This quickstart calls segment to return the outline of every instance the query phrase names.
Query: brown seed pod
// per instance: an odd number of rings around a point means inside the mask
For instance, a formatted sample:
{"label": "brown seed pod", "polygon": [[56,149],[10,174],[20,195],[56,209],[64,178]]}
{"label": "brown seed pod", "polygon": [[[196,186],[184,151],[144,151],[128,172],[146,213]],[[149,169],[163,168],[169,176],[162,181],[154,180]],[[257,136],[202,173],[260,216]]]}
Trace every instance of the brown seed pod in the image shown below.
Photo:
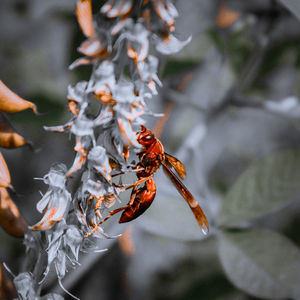
{"label": "brown seed pod", "polygon": [[89,0],[80,0],[77,2],[76,9],[76,14],[78,22],[82,31],[86,37],[91,38],[94,36],[95,32],[93,24],[92,11],[91,1]]}
{"label": "brown seed pod", "polygon": [[0,147],[9,148],[13,148],[20,147],[28,143],[27,142],[21,135],[20,135],[16,132],[4,115],[0,113]]}
{"label": "brown seed pod", "polygon": [[15,236],[19,237],[23,237],[24,233],[28,226],[27,222],[25,220],[21,215],[18,208],[17,207],[10,197],[10,196],[7,191],[6,188],[1,187],[0,190],[0,225],[9,233]]}
{"label": "brown seed pod", "polygon": [[23,99],[16,94],[12,91],[0,80],[0,110],[1,112],[10,113],[15,113],[29,108],[33,110],[36,114],[38,113],[35,104],[29,101]]}

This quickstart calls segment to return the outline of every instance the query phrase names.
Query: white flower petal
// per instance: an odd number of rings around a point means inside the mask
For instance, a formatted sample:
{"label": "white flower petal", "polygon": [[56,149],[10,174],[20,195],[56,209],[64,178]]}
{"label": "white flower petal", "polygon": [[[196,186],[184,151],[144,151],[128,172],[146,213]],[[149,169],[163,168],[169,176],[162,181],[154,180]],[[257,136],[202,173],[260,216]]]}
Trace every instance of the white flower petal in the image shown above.
{"label": "white flower petal", "polygon": [[192,37],[190,36],[187,40],[183,41],[179,41],[174,35],[169,35],[168,38],[164,39],[159,39],[158,43],[156,45],[156,50],[166,55],[173,54],[178,52],[186,45],[191,41]]}

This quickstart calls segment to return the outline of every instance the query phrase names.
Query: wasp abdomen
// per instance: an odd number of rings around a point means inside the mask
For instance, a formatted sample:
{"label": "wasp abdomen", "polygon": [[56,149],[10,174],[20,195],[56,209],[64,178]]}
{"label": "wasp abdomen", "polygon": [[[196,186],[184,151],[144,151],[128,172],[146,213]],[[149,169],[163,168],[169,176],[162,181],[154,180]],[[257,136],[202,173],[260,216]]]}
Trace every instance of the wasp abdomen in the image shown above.
{"label": "wasp abdomen", "polygon": [[145,212],[154,200],[156,193],[156,187],[155,183],[153,179],[150,179],[146,181],[145,186],[138,190],[138,192],[137,192],[133,203],[125,209],[120,218],[119,223],[123,223],[128,222],[136,218]]}

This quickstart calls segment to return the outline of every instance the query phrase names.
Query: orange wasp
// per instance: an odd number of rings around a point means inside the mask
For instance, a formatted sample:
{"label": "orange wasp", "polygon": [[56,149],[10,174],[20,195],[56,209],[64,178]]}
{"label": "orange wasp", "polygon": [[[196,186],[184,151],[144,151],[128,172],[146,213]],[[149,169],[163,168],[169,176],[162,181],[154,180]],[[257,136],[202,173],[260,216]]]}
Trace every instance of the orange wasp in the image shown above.
{"label": "orange wasp", "polygon": [[[131,221],[141,215],[150,206],[154,199],[156,194],[156,185],[152,175],[158,170],[161,164],[165,172],[180,193],[186,201],[191,209],[203,232],[206,234],[210,228],[206,217],[203,211],[193,196],[185,186],[170,168],[172,166],[183,180],[186,174],[184,166],[179,160],[165,152],[162,144],[159,139],[156,138],[152,132],[142,125],[141,130],[137,138],[138,143],[143,146],[142,151],[138,153],[139,159],[137,166],[137,170],[136,174],[139,180],[132,185],[128,185],[127,187],[133,187],[129,203],[125,206],[111,211],[109,215],[97,225],[97,227],[118,212],[123,211],[123,212],[118,223],[123,223]],[[138,188],[141,183],[145,183],[142,187]]]}

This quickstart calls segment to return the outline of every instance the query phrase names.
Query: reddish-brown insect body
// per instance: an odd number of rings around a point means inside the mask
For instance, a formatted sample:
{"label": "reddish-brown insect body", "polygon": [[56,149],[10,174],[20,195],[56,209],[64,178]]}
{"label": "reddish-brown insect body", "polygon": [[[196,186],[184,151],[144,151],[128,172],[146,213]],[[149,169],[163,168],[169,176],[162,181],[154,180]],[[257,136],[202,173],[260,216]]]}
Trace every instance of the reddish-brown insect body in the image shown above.
{"label": "reddish-brown insect body", "polygon": [[128,222],[136,218],[145,212],[154,200],[156,193],[156,188],[155,181],[152,179],[148,179],[143,187],[137,190],[133,203],[126,208],[122,214],[120,218],[119,223],[123,223]]}
{"label": "reddish-brown insect body", "polygon": [[145,182],[144,186],[138,189],[134,188],[132,192],[130,201],[127,208],[123,212],[119,221],[119,223],[129,222],[139,216],[150,206],[154,199],[156,194],[156,186],[152,176],[158,169],[161,165],[158,157],[163,156],[164,152],[163,146],[159,140],[155,138],[151,131],[142,126],[141,131],[137,138],[138,143],[142,145],[143,147],[142,151],[138,154],[139,158],[139,162],[137,166],[142,171],[137,171],[138,182]]}
{"label": "reddish-brown insect body", "polygon": [[[206,217],[203,211],[193,196],[170,168],[173,167],[181,178],[185,178],[185,169],[182,163],[174,157],[164,152],[163,144],[156,138],[152,132],[142,125],[141,130],[137,138],[138,143],[143,146],[142,151],[138,154],[139,158],[139,162],[137,165],[137,173],[138,181],[129,187],[133,187],[129,203],[125,206],[114,210],[103,220],[97,224],[99,226],[113,215],[123,210],[123,212],[118,223],[123,223],[128,222],[136,218],[146,211],[154,200],[156,193],[156,187],[153,175],[159,168],[162,165],[166,174],[186,201],[191,209],[203,232],[206,234],[210,228]],[[142,187],[139,186],[143,183]]]}
{"label": "reddish-brown insect body", "polygon": [[144,186],[138,189],[134,188],[131,195],[131,199],[120,218],[119,223],[129,222],[142,214],[151,204],[155,197],[156,191],[156,186],[152,175],[159,169],[160,165],[163,165],[164,170],[179,192],[187,202],[204,233],[207,233],[209,229],[209,225],[204,213],[199,205],[192,195],[170,168],[171,165],[177,172],[181,178],[185,178],[185,170],[183,164],[178,160],[165,152],[162,143],[154,136],[152,132],[143,126],[141,126],[141,131],[137,139],[138,143],[142,145],[143,149],[139,154],[139,161],[138,166],[142,170],[137,172],[138,182],[145,182]]}

